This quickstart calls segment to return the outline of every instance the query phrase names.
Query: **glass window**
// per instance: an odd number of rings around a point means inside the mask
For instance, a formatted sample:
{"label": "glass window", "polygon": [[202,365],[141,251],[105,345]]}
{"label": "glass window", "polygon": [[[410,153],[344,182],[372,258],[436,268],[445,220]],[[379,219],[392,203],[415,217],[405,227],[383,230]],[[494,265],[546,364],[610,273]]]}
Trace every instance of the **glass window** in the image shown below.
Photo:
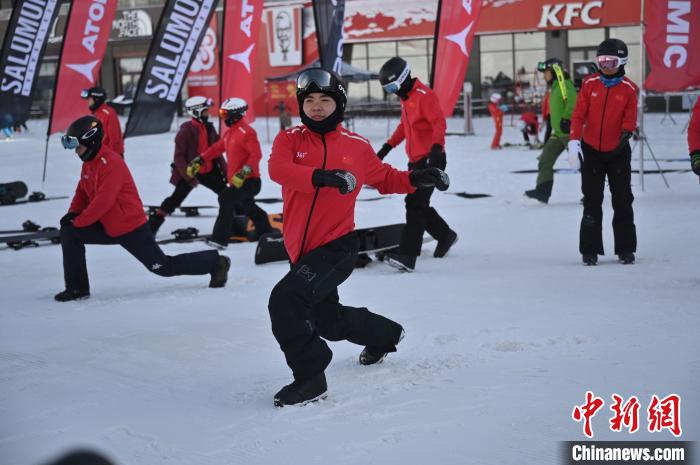
{"label": "glass window", "polygon": [[508,51],[512,50],[512,34],[501,34],[499,35],[484,35],[480,36],[480,46],[482,52],[495,51]]}
{"label": "glass window", "polygon": [[367,44],[362,44],[354,43],[356,44],[352,44],[352,53],[351,60],[353,61],[360,58],[364,59],[367,55]]}
{"label": "glass window", "polygon": [[516,50],[539,49],[545,49],[545,32],[539,32],[537,33],[520,33],[514,34],[515,48]]}
{"label": "glass window", "polygon": [[[378,80],[369,81],[369,97],[372,99],[377,99],[382,100],[384,97],[384,93]],[[386,62],[387,58],[369,58],[369,69],[374,71],[378,71],[385,62]]]}
{"label": "glass window", "polygon": [[420,56],[424,57],[426,53],[426,40],[413,40],[409,41],[398,41],[398,56],[403,57]]}
{"label": "glass window", "polygon": [[628,45],[628,63],[625,67],[626,76],[639,86],[641,83],[641,75],[640,56],[641,50],[640,45]]}
{"label": "glass window", "polygon": [[52,76],[56,74],[57,66],[57,62],[55,61],[44,61],[40,66],[39,72],[39,76]]}
{"label": "glass window", "polygon": [[393,57],[397,55],[397,46],[395,40],[391,42],[377,42],[368,44],[368,53],[369,57],[374,58],[383,58],[387,59]]}
{"label": "glass window", "polygon": [[605,28],[594,28],[592,29],[573,29],[568,31],[568,43],[569,47],[577,47],[596,46],[605,39]]}
{"label": "glass window", "polygon": [[627,44],[640,44],[640,36],[641,32],[640,27],[636,26],[631,27],[609,27],[609,37],[618,39],[622,40]]}
{"label": "glass window", "polygon": [[546,54],[544,49],[539,50],[534,50],[520,51],[515,54],[515,69],[520,73],[523,69],[528,78],[521,77],[520,79],[530,83],[530,79],[537,70],[537,63],[546,59]]}
{"label": "glass window", "polygon": [[420,79],[424,83],[428,84],[429,78],[428,63],[425,56],[412,56],[401,56],[406,60],[409,65],[411,69],[411,75]]}
{"label": "glass window", "polygon": [[512,79],[513,77],[513,55],[511,51],[501,52],[490,52],[484,53],[482,49],[480,56],[480,60],[482,81],[496,78],[501,73]]}

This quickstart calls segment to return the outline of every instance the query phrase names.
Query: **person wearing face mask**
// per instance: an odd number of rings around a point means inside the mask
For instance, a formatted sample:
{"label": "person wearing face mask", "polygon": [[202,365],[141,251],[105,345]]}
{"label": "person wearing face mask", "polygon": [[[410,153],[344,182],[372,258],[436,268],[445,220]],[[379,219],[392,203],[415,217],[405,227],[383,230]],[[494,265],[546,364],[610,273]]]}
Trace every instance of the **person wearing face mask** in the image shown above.
{"label": "person wearing face mask", "polygon": [[81,98],[86,99],[91,112],[102,124],[104,132],[104,145],[124,158],[124,142],[119,120],[116,111],[106,103],[107,92],[101,87],[92,87],[81,92]]}
{"label": "person wearing face mask", "polygon": [[227,165],[223,157],[219,156],[202,164],[196,176],[186,173],[189,163],[219,140],[219,136],[214,126],[209,120],[209,109],[213,102],[209,99],[202,96],[192,96],[185,101],[185,109],[192,119],[182,124],[175,138],[175,145],[170,182],[175,186],[174,192],[162,202],[159,208],[149,216],[149,226],[155,235],[164,222],[166,217],[182,204],[192,190],[200,184],[214,192],[217,196],[226,189],[226,179]]}
{"label": "person wearing face mask", "polygon": [[[400,57],[394,57],[387,61],[379,71],[379,80],[385,91],[399,96],[402,110],[401,121],[393,134],[377,153],[380,160],[384,159],[392,148],[406,140],[405,150],[408,157],[408,170],[434,167],[444,170],[446,166],[445,140],[446,122],[435,92],[416,78],[411,77],[409,64]],[[401,237],[398,252],[389,252],[384,255],[384,261],[397,269],[410,272],[415,269],[416,261],[421,252],[423,237],[425,230],[438,241],[433,255],[437,258],[443,258],[458,239],[457,233],[450,228],[446,222],[429,203],[434,189],[422,189],[407,195],[405,199],[406,215],[406,224]]]}
{"label": "person wearing face mask", "polygon": [[256,238],[272,231],[267,213],[255,203],[254,199],[261,189],[259,165],[262,155],[256,131],[243,120],[248,107],[247,103],[241,98],[229,98],[223,102],[219,110],[220,117],[228,128],[222,139],[214,144],[189,163],[187,170],[188,176],[195,176],[201,171],[201,167],[220,156],[225,150],[228,162],[228,168],[226,178],[228,186],[219,193],[219,211],[211,238],[206,242],[215,247],[225,249],[228,245],[234,224],[234,211],[238,209],[251,219],[255,228]]}
{"label": "person wearing face mask", "polygon": [[550,88],[548,102],[549,122],[552,129],[552,133],[543,147],[538,160],[538,174],[535,188],[524,192],[524,196],[537,200],[542,203],[547,204],[552,193],[554,176],[554,165],[559,157],[567,148],[571,123],[571,115],[575,106],[577,97],[576,89],[570,77],[562,68],[562,61],[556,58],[551,58],[543,62],[538,63],[538,70],[543,73],[548,86]]}
{"label": "person wearing face mask", "polygon": [[55,295],[55,300],[62,302],[89,298],[90,289],[85,256],[85,244],[119,244],[142,263],[151,272],[166,277],[181,275],[211,275],[209,287],[224,287],[231,261],[212,250],[169,256],[165,255],[156,242],[148,226],[142,203],[130,172],[122,157],[103,145],[103,128],[101,122],[93,116],[84,116],[74,121],[61,139],[62,147],[74,151],[83,162],[79,182],[68,212],[60,220],[60,242],[62,247],[65,290]]}
{"label": "person wearing face mask", "polygon": [[586,265],[597,265],[598,255],[604,255],[602,232],[602,207],[606,175],[608,181],[614,213],[612,221],[616,254],[622,264],[634,264],[637,241],[632,204],[634,199],[631,188],[631,150],[629,142],[637,126],[637,87],[625,74],[625,66],[628,61],[628,50],[626,44],[618,39],[610,38],[602,42],[597,49],[597,61],[599,72],[585,78],[571,120],[571,133],[568,145],[569,162],[572,168],[581,170],[581,177],[584,208],[580,228],[579,250]]}
{"label": "person wearing face mask", "polygon": [[419,189],[447,189],[450,179],[438,168],[417,169],[410,172],[399,171],[380,161],[366,139],[345,129],[342,124],[347,97],[344,85],[335,73],[318,68],[312,68],[301,72],[297,80],[297,95],[302,125],[280,132],[275,139],[268,164],[270,178],[282,186],[284,226],[284,244],[290,258],[291,270],[276,284],[271,293],[268,306],[273,333],[293,374],[294,381],[280,390],[274,397],[274,406],[301,405],[326,397],[327,387],[325,371],[333,356],[325,340],[338,341],[344,340],[365,346],[359,357],[359,364],[370,365],[381,362],[388,353],[394,352],[404,333],[400,324],[363,308],[345,306],[339,302],[338,286],[350,276],[358,257],[359,239],[355,232],[354,213],[356,199],[363,184],[373,185],[382,193],[409,193]]}

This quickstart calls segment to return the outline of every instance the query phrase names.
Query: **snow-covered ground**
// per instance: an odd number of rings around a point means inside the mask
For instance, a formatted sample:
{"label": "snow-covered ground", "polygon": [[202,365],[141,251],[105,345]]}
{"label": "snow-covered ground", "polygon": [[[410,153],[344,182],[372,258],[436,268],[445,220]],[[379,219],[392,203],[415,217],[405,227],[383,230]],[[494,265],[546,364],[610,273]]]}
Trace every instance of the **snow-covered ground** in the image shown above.
{"label": "snow-covered ground", "polygon": [[[667,190],[658,174],[647,175],[644,193],[634,174],[635,214],[639,240],[637,264],[621,266],[612,254],[611,207],[606,197],[604,231],[607,254],[596,268],[582,266],[578,252],[578,230],[581,213],[579,175],[558,173],[550,205],[527,201],[521,192],[534,186],[535,174],[513,174],[514,170],[535,169],[537,152],[514,148],[495,152],[488,149],[493,128],[489,119],[476,119],[476,137],[447,137],[448,168],[453,192],[488,193],[493,197],[471,200],[436,192],[434,204],[461,237],[447,259],[432,259],[434,243],[426,244],[415,274],[400,274],[378,262],[356,272],[339,290],[344,303],[367,307],[402,323],[408,337],[380,366],[362,367],[356,361],[361,348],[348,343],[331,343],[335,358],[328,370],[329,399],[303,408],[273,409],[271,396],[292,378],[270,330],[267,306],[269,292],[288,268],[284,263],[255,267],[252,244],[234,245],[225,253],[234,261],[226,289],[207,289],[208,277],[161,278],[150,273],[118,246],[87,246],[92,298],[78,303],[54,303],[53,294],[63,289],[60,246],[0,252],[0,465],[33,465],[75,446],[88,446],[106,453],[118,463],[131,465],[334,464],[558,464],[559,441],[584,439],[582,425],[571,420],[572,407],[583,403],[588,389],[607,402],[593,421],[595,440],[674,439],[668,431],[652,434],[646,431],[646,408],[653,395],[680,394],[683,440],[700,439],[699,251],[698,247],[700,187],[698,177],[687,172],[666,174],[672,188]],[[57,136],[50,139],[47,182],[41,185],[45,122],[32,122],[30,134],[0,144],[1,181],[24,180],[30,188],[52,195],[71,195],[81,166],[75,154],[62,150]],[[168,182],[174,133],[127,139],[125,155],[145,203],[158,203],[173,190]],[[647,119],[650,142],[658,158],[684,160],[662,162],[664,168],[689,169],[682,114],[676,127],[652,114]],[[56,225],[69,206],[69,199],[0,208],[0,229],[15,229],[28,218],[42,225]],[[612,393],[641,399],[639,433],[611,433],[608,426]],[[357,203],[356,225],[367,226],[403,221],[403,197],[395,195],[383,201]],[[386,120],[358,120],[355,128],[378,148],[386,137]],[[163,236],[176,227],[195,226],[208,233],[215,218],[169,218],[161,230]],[[204,188],[195,190],[185,204],[215,204],[215,197]],[[199,243],[165,246],[168,254],[206,247]],[[263,196],[279,196],[279,187],[264,177]],[[267,157],[270,148],[262,119],[256,125]],[[385,161],[404,167],[403,150],[398,148]],[[521,142],[516,128],[505,128],[504,141]],[[453,120],[449,127],[458,131],[461,121]],[[282,206],[264,205],[270,214]],[[568,168],[564,155],[556,167]]]}

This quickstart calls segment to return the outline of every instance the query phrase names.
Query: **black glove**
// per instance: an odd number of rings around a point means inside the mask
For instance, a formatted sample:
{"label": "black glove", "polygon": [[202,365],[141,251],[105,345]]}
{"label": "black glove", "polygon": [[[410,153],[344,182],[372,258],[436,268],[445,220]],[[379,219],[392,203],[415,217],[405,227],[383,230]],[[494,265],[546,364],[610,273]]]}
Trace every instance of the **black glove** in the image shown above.
{"label": "black glove", "polygon": [[377,153],[377,155],[380,160],[383,160],[388,154],[392,149],[393,147],[387,143],[384,143],[381,148]]}
{"label": "black glove", "polygon": [[691,160],[691,167],[693,171],[695,174],[700,176],[700,150],[696,150],[690,154]]}
{"label": "black glove", "polygon": [[74,220],[78,215],[77,213],[71,212],[70,211],[64,215],[60,220],[60,226],[63,227],[72,226],[73,219]]}
{"label": "black glove", "polygon": [[428,157],[428,166],[438,168],[444,170],[446,166],[446,156],[443,149],[443,146],[439,144],[432,144]]}
{"label": "black glove", "polygon": [[409,178],[412,185],[418,188],[430,188],[434,187],[441,191],[444,191],[448,189],[450,181],[448,175],[443,171],[437,168],[428,168],[426,169],[420,169],[411,171]]}
{"label": "black glove", "polygon": [[616,151],[618,152],[622,150],[626,145],[631,138],[632,138],[633,134],[632,132],[625,130],[623,130],[618,145],[615,150]]}
{"label": "black glove", "polygon": [[565,134],[569,134],[570,132],[571,126],[571,122],[569,119],[563,118],[560,121],[560,130]]}
{"label": "black glove", "polygon": [[355,190],[357,182],[355,177],[351,172],[343,170],[326,170],[316,169],[312,175],[312,184],[317,187],[334,187],[339,189],[340,193],[344,195],[352,192]]}

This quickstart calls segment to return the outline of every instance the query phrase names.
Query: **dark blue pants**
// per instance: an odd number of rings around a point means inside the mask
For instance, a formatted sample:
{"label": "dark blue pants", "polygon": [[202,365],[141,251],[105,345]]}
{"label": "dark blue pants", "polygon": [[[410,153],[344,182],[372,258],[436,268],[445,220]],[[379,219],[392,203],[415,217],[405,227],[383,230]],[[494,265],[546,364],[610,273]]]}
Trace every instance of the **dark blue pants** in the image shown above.
{"label": "dark blue pants", "polygon": [[156,242],[149,228],[146,223],[133,231],[117,237],[109,237],[100,222],[84,228],[78,228],[71,226],[61,227],[61,243],[63,255],[64,274],[66,289],[76,291],[89,291],[89,283],[85,255],[85,244],[119,244],[142,263],[148,270],[158,275],[166,277],[181,275],[201,275],[210,274],[216,267],[219,255],[217,251],[212,250],[169,256],[164,253]]}
{"label": "dark blue pants", "polygon": [[349,277],[354,268],[360,243],[355,233],[350,233],[310,252],[299,260],[274,288],[271,293],[268,306],[274,335],[284,353],[288,366],[292,369],[295,380],[303,381],[322,373],[331,361],[332,353],[324,339],[335,341],[346,340],[356,344],[374,347],[386,352],[393,352],[402,330],[401,325],[389,319],[371,312],[366,308],[358,308],[341,305],[336,287]]}

